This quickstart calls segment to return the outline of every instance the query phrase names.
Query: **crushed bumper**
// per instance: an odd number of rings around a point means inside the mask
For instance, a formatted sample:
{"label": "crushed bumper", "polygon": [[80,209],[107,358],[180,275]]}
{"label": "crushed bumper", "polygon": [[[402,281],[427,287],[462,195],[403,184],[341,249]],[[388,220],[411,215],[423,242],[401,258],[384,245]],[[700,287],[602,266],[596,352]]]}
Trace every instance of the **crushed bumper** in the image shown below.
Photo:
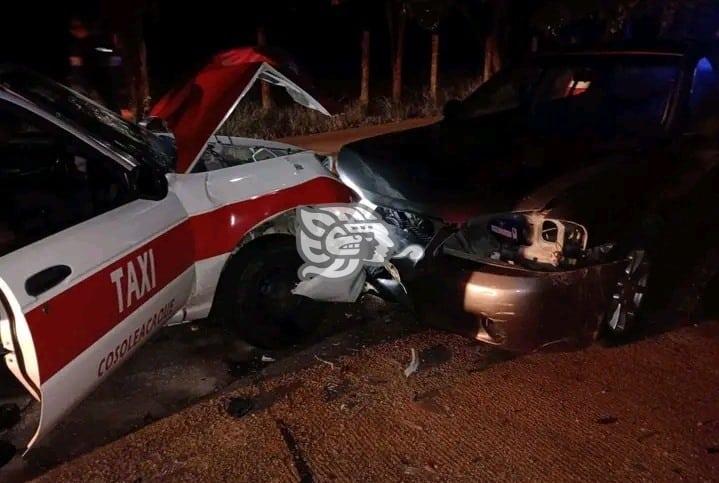
{"label": "crushed bumper", "polygon": [[484,264],[441,254],[416,269],[404,280],[419,317],[428,325],[457,332],[508,350],[525,352],[556,341],[564,341],[584,344],[592,339],[600,325],[618,277],[626,263],[621,261],[563,272],[541,272]]}

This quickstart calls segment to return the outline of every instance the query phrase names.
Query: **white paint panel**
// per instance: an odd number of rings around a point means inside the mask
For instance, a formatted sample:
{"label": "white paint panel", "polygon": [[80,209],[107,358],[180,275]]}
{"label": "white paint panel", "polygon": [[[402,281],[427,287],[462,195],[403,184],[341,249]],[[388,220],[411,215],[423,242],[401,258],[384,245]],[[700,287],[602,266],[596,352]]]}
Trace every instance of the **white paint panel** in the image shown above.
{"label": "white paint panel", "polygon": [[[170,192],[162,201],[136,200],[10,253],[0,258],[1,273],[25,313],[70,288],[150,240],[176,226],[188,217],[178,197]],[[35,298],[25,292],[24,284],[28,276],[57,264],[67,264],[72,270],[72,274],[64,282]]]}
{"label": "white paint panel", "polygon": [[195,290],[186,304],[186,309],[185,320],[195,320],[207,317],[210,312],[221,273],[227,261],[231,255],[229,252],[221,255],[197,262],[195,265],[196,285]]}
{"label": "white paint panel", "polygon": [[[0,307],[1,318],[0,323],[0,339],[4,348],[11,352],[4,357],[6,364],[15,377],[19,380],[35,399],[41,399],[37,389],[40,385],[38,362],[32,337],[28,326],[21,308],[9,287],[4,280],[0,277],[0,290],[5,296],[9,305],[8,309],[13,313],[6,313],[4,308]],[[29,382],[22,373],[18,359],[18,351],[23,356],[23,365],[29,379]],[[18,345],[16,346],[12,336],[13,329],[15,331]],[[14,328],[9,319],[14,318]]]}
{"label": "white paint panel", "polygon": [[292,155],[279,157],[204,173],[207,177],[207,193],[210,199],[217,205],[222,205],[231,202],[253,199],[267,194],[299,185],[321,176],[331,177],[330,173],[321,166],[312,153],[308,152],[303,152]]}
{"label": "white paint panel", "polygon": [[168,321],[175,311],[184,306],[194,281],[193,268],[191,267],[152,297],[129,316],[47,381],[40,387],[42,408],[39,427],[29,444],[28,448],[50,431],[62,417],[75,407],[82,399],[124,362],[162,326],[157,326],[147,335],[125,353],[121,361],[99,375],[99,367],[104,357],[115,350],[128,336],[132,337],[139,328],[155,315],[157,310],[173,299],[175,300],[174,310],[167,317]]}

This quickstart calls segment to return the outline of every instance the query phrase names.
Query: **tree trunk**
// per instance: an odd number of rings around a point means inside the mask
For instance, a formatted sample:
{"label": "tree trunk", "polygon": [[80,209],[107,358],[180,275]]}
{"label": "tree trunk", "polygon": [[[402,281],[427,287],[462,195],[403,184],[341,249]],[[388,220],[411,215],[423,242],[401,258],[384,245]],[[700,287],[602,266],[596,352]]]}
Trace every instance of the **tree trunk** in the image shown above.
{"label": "tree trunk", "polygon": [[492,33],[488,35],[485,44],[483,80],[484,83],[490,78],[500,69],[501,65],[496,35]]}
{"label": "tree trunk", "polygon": [[362,52],[361,67],[361,80],[360,99],[359,97],[360,105],[365,109],[369,103],[369,88],[370,66],[370,32],[365,30],[362,34],[361,48]]}
{"label": "tree trunk", "polygon": [[[262,109],[266,111],[270,110],[272,106],[272,102],[270,89],[270,85],[265,82],[260,82],[261,90],[261,101]],[[257,43],[258,47],[266,47],[267,43],[266,34],[264,26],[261,25],[257,27]]]}
{"label": "tree trunk", "polygon": [[141,119],[145,117],[149,111],[151,102],[149,87],[149,81],[147,67],[147,62],[146,45],[144,39],[144,33],[141,29],[138,40],[138,61],[137,86],[136,85],[138,100],[137,109]]}
{"label": "tree trunk", "polygon": [[130,116],[136,120],[143,119],[149,109],[150,101],[146,54],[142,20],[142,16],[138,14],[131,17],[118,34],[120,50],[125,61],[125,68],[127,83],[127,106],[130,112]]}
{"label": "tree trunk", "polygon": [[394,104],[399,104],[402,96],[402,76],[404,52],[404,48],[406,21],[406,17],[404,12],[400,12],[397,21],[397,28],[393,66],[392,99]]}
{"label": "tree trunk", "polygon": [[438,75],[439,53],[439,33],[433,32],[431,40],[431,54],[430,77],[429,97],[435,106],[437,102],[438,86]]}

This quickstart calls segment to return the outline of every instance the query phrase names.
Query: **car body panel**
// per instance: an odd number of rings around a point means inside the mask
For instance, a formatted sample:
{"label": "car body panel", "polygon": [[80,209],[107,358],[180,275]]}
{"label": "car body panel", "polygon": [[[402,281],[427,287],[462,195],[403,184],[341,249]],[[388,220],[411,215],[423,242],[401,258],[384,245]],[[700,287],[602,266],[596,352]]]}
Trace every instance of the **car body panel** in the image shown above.
{"label": "car body panel", "polygon": [[[31,444],[48,432],[64,415],[146,340],[152,331],[162,326],[186,301],[194,284],[193,253],[177,248],[192,244],[192,235],[185,223],[187,215],[177,196],[171,193],[161,202],[137,200],[1,257],[2,278],[9,289],[4,296],[17,302],[13,315],[20,324],[25,320],[29,334],[17,348],[26,362],[35,358],[38,373],[32,379],[39,390],[42,407],[39,427]],[[60,264],[70,267],[71,273],[64,281],[36,297],[27,294],[26,280],[35,273]],[[126,223],[127,219],[142,217],[147,223]]]}
{"label": "car body panel", "polygon": [[322,104],[277,69],[279,62],[271,57],[253,48],[239,48],[220,53],[188,82],[165,95],[151,110],[151,116],[163,119],[175,136],[177,144],[177,159],[175,170],[182,173],[191,171],[212,135],[218,130],[256,81],[260,80],[284,88],[293,99],[306,107],[316,110],[326,115],[330,115]]}
{"label": "car body panel", "polygon": [[626,265],[624,261],[561,272],[538,272],[478,263],[443,254],[423,266],[404,281],[419,316],[424,323],[462,334],[484,343],[500,346],[506,350],[524,352],[549,344],[562,341],[575,345],[591,341],[604,314],[618,275]]}
{"label": "car body panel", "polygon": [[[627,95],[611,114],[629,113],[629,124],[614,124],[615,115],[605,116],[605,104],[598,103],[595,111],[577,110],[580,126],[585,117],[611,121],[609,131],[579,129],[551,111],[533,111],[535,104],[513,105],[492,111],[464,112],[455,104],[448,119],[427,127],[367,139],[344,146],[337,163],[340,177],[393,224],[427,244],[425,259],[417,264],[396,264],[403,282],[419,316],[432,325],[455,330],[482,341],[520,352],[568,338],[580,338],[598,332],[627,262],[627,251],[648,246],[662,254],[680,263],[694,245],[663,223],[680,210],[676,202],[696,190],[710,171],[717,176],[716,128],[700,145],[687,129],[695,75],[711,71],[711,58],[716,72],[716,50],[668,51],[647,49],[587,52],[540,56],[553,67],[578,62],[606,66],[614,62],[633,67],[662,65],[657,71],[662,97],[654,97],[644,83],[628,83]],[[516,244],[506,251],[490,230],[492,220],[509,223],[494,227],[517,227],[506,220],[525,219],[529,224],[517,226],[543,238],[543,221],[552,220],[577,226],[584,236],[579,255],[562,265],[552,259],[522,258],[529,248],[542,248],[535,237],[528,245],[514,233]],[[636,121],[637,98],[654,106],[651,127]],[[573,86],[566,94],[536,102],[558,107],[559,112],[571,104]],[[554,113],[557,131],[546,128],[541,115],[531,125],[530,112]],[[582,69],[576,69],[563,87],[590,83]],[[495,92],[512,91],[499,73]],[[601,93],[605,72],[597,68],[596,86]],[[710,224],[697,211],[699,232]],[[584,85],[578,95],[586,95],[590,85]],[[434,236],[421,228],[432,224]],[[676,189],[683,179],[681,197]]]}
{"label": "car body panel", "polygon": [[[161,200],[137,199],[46,237],[0,257],[0,339],[7,352],[4,357],[6,364],[32,395],[42,403],[38,428],[28,447],[34,445],[58,423],[60,419],[121,364],[157,330],[171,320],[190,320],[208,316],[225,262],[253,229],[302,204],[348,202],[352,193],[324,167],[311,152],[300,152],[282,143],[251,141],[251,145],[292,152],[289,156],[279,156],[212,171],[195,173],[164,173],[169,191]],[[52,122],[116,163],[128,174],[142,163],[99,142],[81,127],[53,117],[53,112],[0,85],[0,101]],[[29,295],[25,281],[34,274],[59,264],[69,267],[71,275],[37,296]],[[252,75],[272,74],[271,81],[282,82],[284,77],[267,64]],[[106,116],[115,116],[98,105],[91,105]],[[250,142],[233,137],[233,142]]]}
{"label": "car body panel", "polygon": [[[557,63],[570,62],[579,73],[586,64],[608,78],[632,69],[621,69],[626,64],[635,61],[646,66],[647,76],[661,72],[668,77],[657,81],[662,109],[656,109],[655,125],[640,135],[623,136],[625,125],[616,121],[615,116],[596,98],[603,93],[604,85],[598,82],[596,90],[557,98],[541,97],[542,91],[535,87],[534,95],[539,99],[522,105],[501,105],[494,110],[470,109],[428,126],[361,140],[344,146],[338,155],[337,168],[342,179],[373,204],[424,215],[452,223],[462,223],[481,214],[513,211],[517,205],[527,204],[532,193],[541,191],[546,205],[564,189],[556,180],[563,177],[585,177],[593,166],[621,157],[630,162],[663,141],[673,127],[676,101],[688,90],[687,69],[682,57],[672,54],[623,53],[603,61],[601,56],[542,56],[527,63],[537,70],[552,71]],[[567,112],[573,115],[571,126],[563,125]],[[547,188],[551,184],[555,190],[549,198]],[[478,90],[492,88],[490,81]],[[596,115],[589,115],[590,107],[596,111]],[[585,118],[586,125],[576,122]],[[471,104],[472,96],[463,102]]]}

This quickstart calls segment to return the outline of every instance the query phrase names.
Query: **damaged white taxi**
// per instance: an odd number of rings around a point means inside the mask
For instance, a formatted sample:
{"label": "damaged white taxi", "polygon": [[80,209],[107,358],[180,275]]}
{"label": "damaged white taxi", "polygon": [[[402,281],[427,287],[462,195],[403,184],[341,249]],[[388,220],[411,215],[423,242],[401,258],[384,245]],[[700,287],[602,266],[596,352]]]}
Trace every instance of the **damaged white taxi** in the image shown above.
{"label": "damaged white taxi", "polygon": [[[277,61],[253,49],[236,49],[217,55],[210,65],[185,84],[163,98],[151,111],[173,134],[155,134],[140,125],[129,123],[92,101],[39,75],[17,68],[0,68],[0,179],[3,211],[0,217],[0,337],[4,359],[11,372],[41,404],[40,422],[28,448],[42,438],[81,400],[165,324],[207,317],[210,311],[232,313],[238,323],[257,321],[259,301],[266,296],[265,306],[277,309],[276,294],[288,297],[300,260],[295,250],[292,215],[298,205],[349,201],[349,191],[326,169],[315,154],[285,144],[214,135],[216,131],[257,79],[283,87],[295,101],[327,114],[320,103],[280,71]],[[272,330],[271,313],[263,330]]]}

